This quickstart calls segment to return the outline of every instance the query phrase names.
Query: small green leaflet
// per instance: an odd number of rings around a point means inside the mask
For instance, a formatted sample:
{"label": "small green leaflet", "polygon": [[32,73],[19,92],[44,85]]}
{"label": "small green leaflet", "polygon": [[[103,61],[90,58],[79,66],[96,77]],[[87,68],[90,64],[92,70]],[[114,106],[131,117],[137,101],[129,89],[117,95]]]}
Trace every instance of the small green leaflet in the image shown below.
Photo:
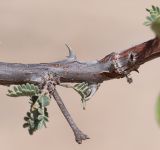
{"label": "small green leaflet", "polygon": [[79,83],[75,85],[74,85],[73,89],[80,94],[81,98],[84,99],[89,95],[91,91],[90,90],[89,85],[88,87],[88,83],[82,82],[83,83]]}
{"label": "small green leaflet", "polygon": [[146,17],[147,21],[143,23],[145,24],[143,25],[150,26],[151,26],[153,22],[155,22],[158,17],[159,19],[160,15],[160,8],[155,6],[151,6],[153,7],[150,9],[146,9],[147,13],[148,11],[150,16],[148,16]]}
{"label": "small green leaflet", "polygon": [[38,86],[35,86],[37,85],[26,83],[28,84],[16,85],[18,86],[13,86],[13,88],[8,90],[8,92],[7,96],[13,97],[26,96],[34,96],[38,94],[40,92]]}
{"label": "small green leaflet", "polygon": [[147,21],[144,22],[144,25],[149,26],[150,26],[153,31],[156,35],[156,36],[160,38],[160,8],[155,6],[151,6],[153,7],[150,9],[146,9],[147,12],[149,12],[149,16],[146,17]]}
{"label": "small green leaflet", "polygon": [[89,87],[88,83],[83,82],[81,83],[75,84],[73,88],[76,92],[78,92],[81,97],[81,100],[83,105],[83,109],[85,109],[86,105],[87,97],[90,95],[91,91],[90,87]]}
{"label": "small green leaflet", "polygon": [[43,106],[41,107],[45,107],[49,105],[50,104],[50,100],[48,96],[44,95],[40,96],[39,97],[38,99],[39,103]]}

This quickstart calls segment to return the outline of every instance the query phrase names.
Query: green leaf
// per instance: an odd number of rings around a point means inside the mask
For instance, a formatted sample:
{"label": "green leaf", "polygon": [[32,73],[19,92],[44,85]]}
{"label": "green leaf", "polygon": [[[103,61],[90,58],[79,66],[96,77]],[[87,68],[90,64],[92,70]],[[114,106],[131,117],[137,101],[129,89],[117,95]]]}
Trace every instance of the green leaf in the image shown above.
{"label": "green leaf", "polygon": [[160,37],[160,17],[159,17],[152,23],[151,28],[154,32],[156,35],[156,36]]}
{"label": "green leaf", "polygon": [[22,92],[22,88],[21,85],[18,85],[17,87],[20,92]]}
{"label": "green leaf", "polygon": [[9,89],[8,92],[8,94],[7,95],[12,97],[25,96],[37,96],[40,92],[39,88],[37,88],[39,87],[32,84],[26,83],[26,86],[25,84],[14,86],[13,89]]}
{"label": "green leaf", "polygon": [[157,12],[160,13],[160,8],[158,7],[156,7]]}
{"label": "green leaf", "polygon": [[32,83],[31,86],[31,90],[35,90],[35,87]]}
{"label": "green leaf", "polygon": [[26,87],[28,90],[31,90],[31,85],[28,83],[27,82]]}
{"label": "green leaf", "polygon": [[40,91],[38,87],[39,86],[34,86],[36,94],[37,92],[37,95]]}
{"label": "green leaf", "polygon": [[152,20],[152,22],[156,20],[157,16],[158,15],[152,14],[150,15],[152,16],[150,16]]}
{"label": "green leaf", "polygon": [[41,129],[44,125],[44,120],[41,120],[38,124],[38,125],[37,129]]}
{"label": "green leaf", "polygon": [[156,7],[153,5],[152,4],[152,8],[155,12],[156,11]]}
{"label": "green leaf", "polygon": [[12,93],[12,90],[8,89],[8,93]]}
{"label": "green leaf", "polygon": [[146,19],[152,22],[153,20],[151,16],[147,16]]}
{"label": "green leaf", "polygon": [[147,21],[145,22],[144,23],[145,26],[150,26],[151,24],[151,23]]}
{"label": "green leaf", "polygon": [[31,90],[34,91],[35,95],[36,94],[40,93],[40,91],[38,87],[39,86],[36,86],[32,84],[30,84]]}
{"label": "green leaf", "polygon": [[17,96],[22,96],[24,94],[22,92],[18,91],[16,93]]}
{"label": "green leaf", "polygon": [[27,89],[25,84],[23,84],[21,85],[22,89]]}
{"label": "green leaf", "polygon": [[27,112],[27,117],[30,118],[31,114],[30,112]]}
{"label": "green leaf", "polygon": [[90,92],[90,87],[89,89],[88,83],[83,82],[78,84],[77,84],[72,88],[75,90],[79,93],[82,98],[83,99],[88,96]]}
{"label": "green leaf", "polygon": [[14,97],[18,97],[18,95],[12,92],[13,93],[8,93],[7,96]]}
{"label": "green leaf", "polygon": [[39,115],[38,118],[38,120],[44,120],[44,116],[43,115]]}
{"label": "green leaf", "polygon": [[13,88],[16,93],[18,90],[18,89],[15,85]]}
{"label": "green leaf", "polygon": [[27,121],[29,120],[29,117],[24,117],[24,120]]}
{"label": "green leaf", "polygon": [[44,116],[44,121],[48,122],[49,121],[47,116]]}
{"label": "green leaf", "polygon": [[23,126],[23,128],[26,128],[30,126],[29,123],[24,123]]}
{"label": "green leaf", "polygon": [[24,117],[25,123],[23,125],[24,128],[28,128],[28,131],[31,136],[35,131],[36,131],[44,126],[45,128],[46,126],[46,122],[48,122],[48,114],[46,106],[48,106],[50,102],[50,98],[46,95],[42,95],[42,94],[39,88],[33,84],[32,84],[26,83],[28,84],[18,85],[13,87],[12,89],[8,90],[8,95],[11,96],[17,97],[20,96],[30,96],[30,102],[29,100],[30,106],[30,111],[28,112],[27,113],[26,117]]}
{"label": "green leaf", "polygon": [[45,106],[44,110],[44,114],[48,119],[49,115],[47,111],[47,108]]}
{"label": "green leaf", "polygon": [[40,96],[40,97],[38,101],[39,101],[39,103],[43,106],[41,107],[45,107],[49,105],[50,104],[50,100],[49,97],[45,96],[47,95],[44,95]]}
{"label": "green leaf", "polygon": [[[147,22],[145,22],[144,25],[148,26],[152,26],[153,23],[157,21],[158,17],[160,17],[160,8],[155,6],[152,6],[151,9],[146,9],[147,13],[148,11],[150,16],[148,16],[145,18],[149,21]],[[156,33],[156,35],[157,35],[157,34]]]}
{"label": "green leaf", "polygon": [[35,128],[35,124],[33,120],[29,119],[28,122],[30,126],[31,129],[34,129]]}
{"label": "green leaf", "polygon": [[146,11],[149,12],[150,12],[150,10],[146,8]]}
{"label": "green leaf", "polygon": [[30,135],[34,135],[33,134],[35,130],[30,128],[29,127],[28,131]]}
{"label": "green leaf", "polygon": [[41,114],[44,114],[44,111],[40,108],[38,108],[38,112]]}

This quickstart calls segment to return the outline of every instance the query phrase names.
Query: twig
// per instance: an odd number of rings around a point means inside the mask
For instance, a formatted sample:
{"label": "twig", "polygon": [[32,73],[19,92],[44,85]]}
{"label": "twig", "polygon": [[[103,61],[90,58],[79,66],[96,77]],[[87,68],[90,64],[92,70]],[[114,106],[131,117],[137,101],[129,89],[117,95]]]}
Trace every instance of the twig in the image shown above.
{"label": "twig", "polygon": [[69,124],[74,133],[76,142],[79,144],[83,143],[82,142],[82,140],[85,140],[90,138],[80,130],[75,123],[72,118],[70,114],[64,104],[56,89],[55,90],[55,86],[51,83],[53,82],[49,82],[48,85],[48,90],[50,94],[51,95],[53,96],[59,107],[65,118]]}
{"label": "twig", "polygon": [[52,72],[56,74],[60,77],[60,83],[69,82],[75,82],[80,83],[84,82],[93,83],[101,83],[104,81],[119,78],[127,77],[128,81],[132,81],[127,76],[133,71],[138,71],[137,69],[144,63],[156,58],[160,56],[160,41],[158,37],[128,49],[119,53],[112,53],[106,56],[102,59],[98,61],[85,62],[81,62],[76,59],[76,56],[70,54],[66,59],[61,61],[49,63],[32,64],[6,63],[0,62],[0,84],[3,85],[22,84],[24,83],[43,84],[46,75]]}

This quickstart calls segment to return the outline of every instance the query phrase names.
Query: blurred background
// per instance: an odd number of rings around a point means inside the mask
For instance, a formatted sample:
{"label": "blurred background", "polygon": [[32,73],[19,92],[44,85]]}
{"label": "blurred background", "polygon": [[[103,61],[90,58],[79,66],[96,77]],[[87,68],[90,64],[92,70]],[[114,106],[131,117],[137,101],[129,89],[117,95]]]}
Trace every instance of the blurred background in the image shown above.
{"label": "blurred background", "polygon": [[[1,101],[0,106],[0,149],[9,150],[29,150],[27,149],[50,150],[54,149],[63,150],[90,150],[105,149],[112,150],[155,150],[160,148],[160,129],[156,123],[155,114],[155,105],[160,89],[159,76],[160,78],[160,58],[147,63],[140,67],[140,74],[132,73],[134,82],[130,86],[126,81],[126,79],[114,80],[103,83],[96,94],[87,104],[87,109],[83,111],[79,95],[70,89],[58,88],[60,94],[78,126],[84,132],[90,136],[90,140],[84,141],[82,145],[78,145],[74,140],[74,135],[60,111],[54,100],[49,107],[50,119],[47,129],[43,129],[32,136],[28,134],[27,130],[22,128],[23,118],[28,110],[29,106],[27,98],[11,98],[6,96],[7,91],[7,87],[0,86],[0,97]],[[34,63],[51,62],[63,59],[68,55],[64,44],[67,43],[73,48],[79,60],[91,60],[100,59],[112,52],[119,52],[135,45],[153,38],[154,36],[150,29],[142,25],[148,12],[144,10],[152,5],[159,5],[158,0],[122,0],[120,1],[114,0],[37,0],[0,0],[0,62]]]}

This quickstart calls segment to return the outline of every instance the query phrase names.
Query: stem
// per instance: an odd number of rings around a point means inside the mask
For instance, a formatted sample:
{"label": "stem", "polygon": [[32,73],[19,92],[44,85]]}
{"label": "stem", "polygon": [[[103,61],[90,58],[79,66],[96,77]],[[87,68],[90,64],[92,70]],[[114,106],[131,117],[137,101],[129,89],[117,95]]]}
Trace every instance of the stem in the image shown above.
{"label": "stem", "polygon": [[46,76],[50,73],[54,73],[58,75],[61,83],[68,82],[75,82],[79,83],[83,82],[94,83],[101,83],[104,81],[117,78],[121,78],[126,77],[132,71],[136,71],[144,63],[156,58],[160,57],[160,41],[158,37],[153,39],[135,46],[124,51],[119,53],[112,53],[106,56],[102,59],[98,61],[83,62],[73,59],[69,58],[65,59],[67,60],[50,63],[30,64],[26,64],[6,63],[0,62],[0,84],[3,85],[19,84],[28,83],[39,84],[43,84]]}
{"label": "stem", "polygon": [[49,93],[53,96],[56,102],[64,116],[70,126],[74,133],[76,142],[79,144],[83,143],[82,142],[82,140],[85,140],[90,138],[80,130],[75,123],[72,118],[70,114],[64,104],[62,100],[54,86],[52,84],[48,84],[48,89]]}

